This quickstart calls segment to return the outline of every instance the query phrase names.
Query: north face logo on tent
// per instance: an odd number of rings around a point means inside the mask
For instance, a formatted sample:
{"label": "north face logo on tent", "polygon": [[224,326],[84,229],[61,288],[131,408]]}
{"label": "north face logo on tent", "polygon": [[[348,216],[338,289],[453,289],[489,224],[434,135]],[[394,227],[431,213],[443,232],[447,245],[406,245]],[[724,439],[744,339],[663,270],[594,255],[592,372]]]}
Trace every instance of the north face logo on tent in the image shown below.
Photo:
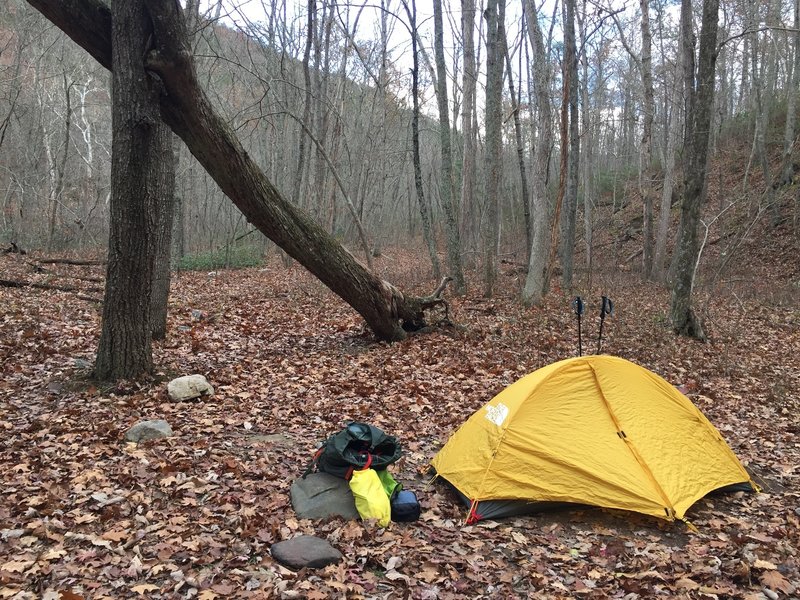
{"label": "north face logo on tent", "polygon": [[497,426],[501,426],[507,417],[509,412],[508,407],[502,403],[499,403],[494,406],[487,406],[485,407],[487,411],[486,418]]}

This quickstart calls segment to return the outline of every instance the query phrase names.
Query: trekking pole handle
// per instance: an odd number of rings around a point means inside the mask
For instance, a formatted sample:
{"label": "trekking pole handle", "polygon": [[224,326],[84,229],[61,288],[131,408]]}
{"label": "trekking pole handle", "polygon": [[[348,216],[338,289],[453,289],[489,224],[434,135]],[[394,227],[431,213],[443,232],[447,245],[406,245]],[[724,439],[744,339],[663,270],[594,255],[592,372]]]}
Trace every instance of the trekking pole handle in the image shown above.
{"label": "trekking pole handle", "polygon": [[579,318],[584,312],[585,306],[583,301],[580,296],[576,296],[572,303],[574,311]]}
{"label": "trekking pole handle", "polygon": [[577,317],[578,325],[578,334],[579,356],[582,356],[582,350],[581,327],[581,317],[584,312],[585,306],[583,301],[580,296],[576,296],[573,301],[572,305]]}
{"label": "trekking pole handle", "polygon": [[612,300],[606,296],[602,296],[600,318],[601,316],[601,320],[605,318],[606,315],[613,315],[614,305]]}

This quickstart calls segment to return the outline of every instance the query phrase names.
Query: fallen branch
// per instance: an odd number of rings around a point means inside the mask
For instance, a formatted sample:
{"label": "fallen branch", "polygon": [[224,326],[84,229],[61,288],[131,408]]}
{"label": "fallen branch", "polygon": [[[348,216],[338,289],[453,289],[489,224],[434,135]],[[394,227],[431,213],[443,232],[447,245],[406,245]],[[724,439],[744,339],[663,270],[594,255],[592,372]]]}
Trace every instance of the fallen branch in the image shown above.
{"label": "fallen branch", "polygon": [[440,298],[441,295],[446,287],[448,283],[452,281],[452,277],[448,276],[445,276],[429,298]]}
{"label": "fallen branch", "polygon": [[93,277],[77,275],[62,274],[46,269],[37,263],[28,261],[35,273],[48,275],[52,277],[59,278],[74,279],[94,283],[104,283],[105,279],[102,277]]}
{"label": "fallen branch", "polygon": [[14,242],[11,242],[9,247],[2,250],[3,254],[17,254],[24,255],[28,253]]}
{"label": "fallen branch", "polygon": [[105,260],[87,260],[63,258],[53,257],[55,258],[46,258],[38,259],[38,263],[49,264],[63,264],[79,266],[92,266],[105,265],[107,261]]}
{"label": "fallen branch", "polygon": [[84,289],[74,286],[65,285],[47,284],[14,280],[8,280],[0,279],[0,286],[12,288],[22,288],[29,287],[39,289],[72,292],[81,292],[85,291],[94,292],[101,292],[104,291],[100,288],[93,287]]}
{"label": "fallen branch", "polygon": [[624,262],[626,263],[630,262],[639,256],[643,254],[643,248],[640,248],[640,249],[636,251],[627,257]]}

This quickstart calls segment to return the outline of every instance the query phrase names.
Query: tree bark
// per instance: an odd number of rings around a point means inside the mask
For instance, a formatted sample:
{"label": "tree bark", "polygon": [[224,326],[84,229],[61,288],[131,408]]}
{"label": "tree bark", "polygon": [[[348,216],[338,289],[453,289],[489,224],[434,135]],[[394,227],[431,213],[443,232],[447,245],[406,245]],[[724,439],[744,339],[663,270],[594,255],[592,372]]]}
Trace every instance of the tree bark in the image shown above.
{"label": "tree bark", "polygon": [[652,164],[652,133],[655,108],[652,66],[651,35],[649,13],[649,0],[640,0],[642,45],[641,54],[641,64],[643,88],[643,121],[639,171],[639,185],[643,203],[643,226],[642,230],[643,244],[643,279],[653,279],[653,262],[654,246],[653,223],[654,202],[653,185],[650,175]]}
{"label": "tree bark", "polygon": [[109,247],[107,273],[101,332],[95,366],[95,376],[102,381],[136,377],[152,370],[151,335],[151,298],[157,239],[156,228],[160,221],[161,200],[168,192],[168,171],[172,171],[168,154],[171,150],[169,130],[161,120],[159,106],[159,89],[155,79],[146,72],[142,58],[147,52],[152,29],[145,7],[141,2],[115,2],[113,6],[112,83],[112,163]]}
{"label": "tree bark", "polygon": [[152,279],[151,316],[151,332],[153,341],[166,339],[167,328],[168,302],[171,279],[171,261],[173,228],[176,209],[176,180],[177,158],[176,138],[162,120],[158,127],[165,128],[168,139],[166,148],[157,148],[163,155],[164,162],[159,170],[160,180],[157,184],[161,191],[158,219],[155,228],[155,259]]}
{"label": "tree bark", "polygon": [[[474,35],[476,6],[474,0],[462,0],[463,70],[463,99],[461,120],[462,124],[463,146],[461,196],[460,207],[467,223],[474,214],[476,173],[476,129],[473,125],[475,114],[477,75]],[[469,240],[470,236],[464,225],[464,237]],[[465,243],[469,246],[469,241]]]}
{"label": "tree bark", "polygon": [[419,61],[417,49],[418,45],[416,23],[416,0],[411,0],[411,6],[404,0],[404,6],[410,23],[412,42],[412,100],[413,104],[412,121],[412,158],[416,196],[422,224],[423,236],[430,258],[435,279],[439,279],[441,275],[441,269],[436,248],[435,237],[432,227],[430,205],[425,199],[422,175],[420,150],[419,129],[420,108],[419,103]]}
{"label": "tree bark", "polygon": [[306,137],[306,132],[311,130],[312,85],[309,64],[315,26],[316,0],[307,0],[307,23],[306,40],[302,63],[304,83],[304,107],[298,146],[298,161],[295,172],[292,188],[292,201],[295,205],[299,205],[302,191],[302,184],[307,160]]}
{"label": "tree bark", "polygon": [[523,303],[527,305],[536,305],[541,303],[547,286],[549,208],[547,193],[548,173],[552,140],[552,119],[550,97],[550,81],[547,54],[545,50],[542,33],[538,23],[538,17],[534,0],[525,0],[524,5],[527,30],[533,53],[534,82],[537,108],[536,140],[532,186],[533,216],[533,238],[528,271],[522,294]]}
{"label": "tree bark", "polygon": [[562,283],[566,289],[572,288],[576,223],[579,152],[578,85],[577,53],[575,35],[575,0],[564,0],[565,9],[564,14],[565,46],[564,54],[565,68],[567,73],[566,84],[569,120],[569,149],[567,157],[567,176],[561,216],[560,256],[562,271]]}
{"label": "tree bark", "polygon": [[800,82],[800,0],[794,0],[794,27],[795,31],[792,37],[792,69],[788,84],[787,101],[787,114],[784,132],[783,155],[779,185],[787,185],[793,182],[794,175],[794,168],[792,156],[795,140],[795,128],[798,91],[798,82]]}
{"label": "tree bark", "polygon": [[[309,216],[285,200],[245,151],[230,128],[216,113],[198,82],[179,5],[171,0],[145,0],[154,25],[154,47],[147,55],[147,66],[159,75],[165,88],[160,98],[162,118],[179,136],[220,187],[252,224],[306,268],[359,313],[378,338],[389,342],[406,338],[400,321],[416,321],[428,304],[423,299],[405,296],[396,288],[369,271]],[[111,13],[100,0],[28,0],[36,8],[105,66],[111,67]]]}
{"label": "tree bark", "polygon": [[506,67],[509,91],[512,108],[517,158],[520,173],[521,201],[523,212],[526,240],[526,257],[525,264],[529,264],[532,241],[532,224],[531,219],[529,191],[527,177],[527,168],[525,162],[520,113],[521,109],[518,95],[514,85],[513,72],[506,34],[504,27],[502,44]]}
{"label": "tree bark", "polygon": [[[681,226],[677,248],[677,268],[671,291],[671,304],[670,315],[672,327],[676,333],[699,339],[706,339],[701,321],[693,311],[691,302],[697,263],[700,251],[698,233],[700,214],[706,195],[706,173],[715,84],[719,0],[704,0],[703,5],[697,75],[697,87],[690,88],[692,112],[687,113],[690,137],[685,140],[687,153],[684,189],[681,210]],[[688,21],[684,15],[691,14],[691,0],[682,0],[682,19]],[[687,32],[691,26],[684,22]]]}
{"label": "tree bark", "polygon": [[458,214],[453,191],[454,184],[447,86],[447,77],[444,54],[444,42],[442,6],[441,0],[433,0],[434,16],[434,46],[437,77],[436,92],[439,115],[439,123],[441,150],[441,178],[440,185],[442,206],[445,214],[445,220],[447,240],[448,268],[453,279],[454,292],[460,295],[466,293],[466,283],[464,277],[461,258],[461,246],[458,219]]}
{"label": "tree bark", "polygon": [[493,296],[498,267],[499,221],[499,198],[501,186],[502,166],[502,99],[504,26],[505,0],[489,0],[484,14],[487,22],[487,70],[485,116],[486,161],[487,169],[485,180],[484,201],[486,209],[486,217],[484,221],[483,250],[483,296],[489,297]]}
{"label": "tree bark", "polygon": [[[591,281],[593,254],[593,217],[594,197],[595,193],[593,180],[594,174],[595,132],[597,128],[593,114],[592,103],[589,92],[590,87],[588,54],[585,48],[587,43],[586,20],[586,4],[584,1],[583,10],[583,16],[578,18],[580,46],[585,49],[580,56],[582,74],[581,91],[581,117],[584,128],[583,137],[582,165],[584,224],[585,264],[589,274],[587,278],[587,287],[591,288]],[[594,105],[602,107],[602,86],[596,86]],[[599,72],[596,79],[602,80]]]}

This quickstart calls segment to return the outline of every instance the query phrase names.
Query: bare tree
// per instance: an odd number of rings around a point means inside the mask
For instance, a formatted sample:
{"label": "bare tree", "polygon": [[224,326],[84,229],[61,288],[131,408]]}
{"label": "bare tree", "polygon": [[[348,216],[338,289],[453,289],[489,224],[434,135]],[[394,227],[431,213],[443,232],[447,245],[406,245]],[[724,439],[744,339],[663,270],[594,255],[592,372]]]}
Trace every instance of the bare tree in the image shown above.
{"label": "bare tree", "polygon": [[649,8],[649,0],[640,0],[642,45],[640,62],[643,86],[643,120],[641,145],[639,155],[640,159],[639,170],[639,187],[643,202],[643,224],[642,228],[643,248],[643,277],[649,279],[653,277],[653,260],[654,246],[653,223],[653,183],[650,174],[652,166],[652,150],[653,124],[655,109],[652,64],[651,38]]}
{"label": "bare tree", "polygon": [[[250,222],[282,248],[361,314],[376,336],[387,341],[403,339],[406,335],[403,324],[421,322],[426,308],[441,303],[441,284],[434,294],[424,297],[406,296],[388,282],[371,273],[311,218],[285,199],[255,164],[229,127],[213,108],[198,81],[180,6],[170,0],[144,0],[154,27],[151,51],[139,55],[148,70],[158,74],[164,89],[160,97],[161,116],[181,138],[198,160]],[[100,0],[29,0],[30,4],[38,9],[106,67],[111,67],[111,13]]]}
{"label": "bare tree", "polygon": [[109,253],[103,309],[102,327],[95,366],[95,376],[102,380],[136,377],[152,369],[151,338],[151,296],[157,241],[157,227],[162,217],[160,204],[165,195],[173,193],[169,187],[172,170],[170,132],[160,118],[159,101],[160,88],[157,79],[146,73],[142,57],[146,54],[152,31],[148,14],[141,2],[114,2],[112,9],[112,65],[113,81],[112,114],[113,124],[111,218]]}
{"label": "bare tree", "polygon": [[477,127],[474,126],[476,97],[477,69],[474,36],[476,7],[475,0],[462,0],[463,68],[463,98],[461,119],[463,142],[461,196],[460,206],[467,219],[471,214],[474,203],[474,196],[476,177],[476,166]]}
{"label": "bare tree", "polygon": [[[705,340],[705,334],[700,320],[692,309],[691,302],[700,250],[698,235],[700,212],[706,197],[706,177],[713,102],[715,87],[715,70],[717,54],[717,41],[719,0],[703,0],[699,53],[695,87],[694,68],[684,80],[691,83],[687,90],[691,110],[686,113],[688,136],[684,139],[687,156],[685,163],[684,188],[681,206],[681,221],[676,251],[678,256],[675,277],[671,287],[671,299],[670,318],[673,329],[680,334]],[[681,11],[681,20],[684,31],[691,31],[691,0],[682,0]],[[688,49],[692,45],[684,42],[684,48]]]}
{"label": "bare tree", "polygon": [[499,222],[499,195],[502,173],[502,99],[503,65],[505,36],[504,29],[505,0],[489,0],[484,14],[487,22],[487,75],[485,113],[487,175],[486,173],[484,200],[486,208],[483,241],[484,246],[483,257],[484,284],[483,295],[488,298],[493,295],[498,266]]}
{"label": "bare tree", "polygon": [[416,196],[421,220],[424,239],[432,265],[434,276],[438,280],[441,276],[441,269],[436,248],[434,233],[431,224],[431,211],[429,202],[425,199],[421,165],[419,129],[420,110],[419,101],[419,61],[417,48],[418,44],[416,17],[416,0],[411,0],[411,6],[404,0],[403,4],[407,14],[411,31],[412,53],[412,101],[413,105],[412,122],[412,158]]}
{"label": "bare tree", "polygon": [[572,287],[576,222],[580,138],[579,133],[578,100],[578,62],[575,35],[575,0],[563,0],[564,38],[564,56],[565,90],[564,99],[568,106],[568,140],[562,136],[562,144],[568,144],[565,186],[561,213],[560,258],[562,270],[562,283],[567,290]]}
{"label": "bare tree", "polygon": [[[685,60],[677,60],[673,76],[673,82],[667,95],[667,105],[665,106],[664,125],[667,138],[665,152],[664,176],[658,220],[652,272],[653,279],[664,282],[666,278],[666,263],[668,235],[675,178],[676,151],[680,138],[679,113],[682,96],[681,88]],[[679,40],[682,46],[684,36],[692,36],[692,32],[684,30],[681,25]]]}
{"label": "bare tree", "polygon": [[520,99],[515,88],[510,53],[504,27],[503,46],[510,99],[512,107],[512,114],[518,163],[520,175],[521,199],[525,229],[526,243],[526,257],[525,264],[530,263],[530,254],[532,243],[532,224],[531,220],[529,191],[527,177],[527,167],[525,161],[525,152],[520,114]]}
{"label": "bare tree", "polygon": [[779,183],[786,186],[792,182],[794,174],[794,168],[792,160],[792,153],[795,143],[795,131],[797,100],[799,91],[798,86],[800,82],[800,0],[794,0],[794,16],[793,26],[795,30],[791,35],[792,47],[791,74],[788,81],[787,102],[787,114],[784,133],[783,156]]}
{"label": "bare tree", "polygon": [[436,92],[439,115],[439,128],[441,148],[441,178],[440,185],[442,206],[445,216],[449,276],[453,277],[454,291],[458,294],[465,294],[466,288],[461,257],[461,246],[458,222],[458,212],[454,196],[454,182],[448,101],[447,80],[444,51],[444,38],[442,8],[442,0],[433,0],[434,16],[434,51],[437,77]]}
{"label": "bare tree", "polygon": [[533,212],[533,237],[528,272],[522,294],[524,304],[539,304],[544,296],[547,285],[548,241],[549,221],[549,204],[547,194],[548,171],[552,142],[552,120],[550,96],[550,72],[547,52],[544,45],[542,32],[538,22],[538,14],[533,0],[524,0],[525,20],[533,54],[532,67],[534,71],[534,83],[537,109],[536,142],[534,153],[534,168],[532,186]]}

